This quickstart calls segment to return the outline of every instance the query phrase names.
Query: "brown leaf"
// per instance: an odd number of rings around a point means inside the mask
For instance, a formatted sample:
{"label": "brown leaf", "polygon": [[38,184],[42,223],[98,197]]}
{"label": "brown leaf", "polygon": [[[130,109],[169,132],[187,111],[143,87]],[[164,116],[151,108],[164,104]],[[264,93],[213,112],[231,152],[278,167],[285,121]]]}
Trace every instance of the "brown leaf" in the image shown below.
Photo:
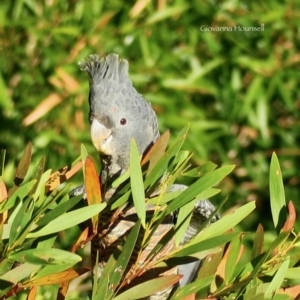
{"label": "brown leaf", "polygon": [[281,289],[277,292],[280,294],[286,294],[290,296],[294,299],[299,299],[300,295],[300,285],[297,285],[295,286],[283,289]]}
{"label": "brown leaf", "polygon": [[71,252],[74,253],[86,243],[88,239],[89,229],[88,227],[84,229],[73,246],[72,247]]}
{"label": "brown leaf", "polygon": [[[92,159],[88,156],[86,159],[85,164],[85,186],[87,198],[88,205],[98,204],[102,202],[101,190],[100,185],[100,181],[97,172],[96,168]],[[92,218],[93,230],[93,232],[96,232],[97,230],[98,217],[97,215]]]}
{"label": "brown leaf", "polygon": [[71,94],[77,91],[78,91],[79,87],[80,86],[78,81],[68,73],[62,68],[57,68],[56,71],[57,76],[60,78],[63,84],[63,89],[70,93]]}
{"label": "brown leaf", "polygon": [[290,232],[293,228],[295,223],[296,217],[296,213],[295,208],[292,202],[293,201],[289,201],[288,206],[288,217],[282,229],[282,231],[286,232]]}
{"label": "brown leaf", "polygon": [[63,99],[60,94],[54,93],[52,93],[45,98],[44,98],[32,112],[23,119],[22,123],[25,127],[35,122],[39,119],[45,115],[63,100]]}
{"label": "brown leaf", "polygon": [[46,285],[59,284],[73,279],[78,277],[83,274],[90,271],[90,268],[84,268],[76,269],[71,269],[58,273],[49,275],[35,280],[31,280],[23,285],[23,287],[39,286]]}
{"label": "brown leaf", "polygon": [[66,181],[79,171],[82,167],[82,162],[80,161],[73,166],[74,167],[66,166],[51,174],[46,184],[46,192],[52,191],[61,184]]}

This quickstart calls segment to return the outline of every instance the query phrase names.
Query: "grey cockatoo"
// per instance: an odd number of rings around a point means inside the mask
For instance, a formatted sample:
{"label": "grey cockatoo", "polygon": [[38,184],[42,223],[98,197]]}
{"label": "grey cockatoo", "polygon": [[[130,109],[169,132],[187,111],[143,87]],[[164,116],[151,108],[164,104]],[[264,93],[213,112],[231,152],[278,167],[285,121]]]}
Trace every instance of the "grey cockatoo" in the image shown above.
{"label": "grey cockatoo", "polygon": [[[159,137],[159,133],[156,115],[149,103],[144,100],[140,94],[138,94],[128,76],[128,64],[126,60],[119,60],[118,55],[111,54],[106,57],[99,59],[98,55],[91,55],[87,61],[80,63],[81,69],[88,73],[90,81],[89,103],[90,107],[89,118],[91,126],[90,132],[92,141],[97,151],[101,153],[101,158],[103,166],[101,174],[102,182],[106,181],[108,178],[116,176],[128,169],[129,165],[130,142],[133,137],[138,145],[139,154],[143,154]],[[128,229],[133,226],[134,222],[129,226],[126,222],[120,222],[115,228],[101,228],[101,230],[107,232],[105,236],[101,235],[96,239],[92,241],[92,252],[99,251],[99,261],[104,257],[110,247],[115,244],[119,237],[124,235]],[[206,219],[216,208],[207,200],[196,202],[194,213],[190,225],[182,242],[183,243],[187,242],[191,237],[197,234],[197,230],[203,222],[203,215]],[[179,267],[179,272],[185,276],[180,280],[180,285],[184,285],[191,281],[199,267],[199,262],[198,262]],[[148,299],[165,299],[170,291],[170,288],[167,292],[152,296]],[[187,187],[180,185],[175,185],[170,189],[175,190],[184,189]],[[165,225],[167,232],[172,225],[167,221]],[[107,234],[109,230],[109,237]]]}

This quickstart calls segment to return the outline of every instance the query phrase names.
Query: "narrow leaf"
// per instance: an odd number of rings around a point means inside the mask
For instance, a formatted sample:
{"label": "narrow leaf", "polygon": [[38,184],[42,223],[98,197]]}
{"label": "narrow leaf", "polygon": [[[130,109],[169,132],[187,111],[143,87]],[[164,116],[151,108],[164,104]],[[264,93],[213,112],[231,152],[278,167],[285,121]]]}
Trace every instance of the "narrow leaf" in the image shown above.
{"label": "narrow leaf", "polygon": [[[100,185],[100,180],[98,176],[96,168],[92,159],[88,156],[86,159],[85,164],[85,168],[84,170],[85,174],[84,179],[85,177],[85,188],[87,197],[88,205],[90,206],[96,204],[98,204],[102,202],[101,190]],[[92,216],[93,232],[96,232],[97,228],[98,220],[98,215]]]}
{"label": "narrow leaf", "polygon": [[52,191],[60,185],[69,179],[74,175],[80,170],[82,166],[82,162],[80,161],[73,166],[66,166],[51,174],[46,184],[46,193],[50,191]]}
{"label": "narrow leaf", "polygon": [[106,203],[100,203],[102,204],[97,204],[90,206],[81,208],[64,214],[60,216],[54,220],[50,222],[44,227],[36,232],[32,232],[27,235],[27,238],[33,238],[42,236],[50,234],[61,231],[81,223],[92,217],[96,215],[100,212],[106,207]]}
{"label": "narrow leaf", "polygon": [[146,224],[145,225],[146,217],[146,209],[145,200],[144,187],[142,173],[140,163],[140,158],[137,146],[133,138],[131,141],[130,156],[130,178],[132,193],[133,200],[136,210],[137,214],[141,221],[142,226],[145,228]]}
{"label": "narrow leaf", "polygon": [[59,273],[53,274],[48,275],[42,278],[30,280],[30,281],[23,285],[24,287],[37,286],[47,285],[52,284],[56,284],[71,280],[78,277],[83,274],[91,270],[88,268],[81,268],[81,269],[74,270],[76,269],[70,269]]}
{"label": "narrow leaf", "polygon": [[23,181],[27,173],[31,162],[32,148],[32,144],[29,142],[26,146],[21,159],[18,165],[15,175],[14,181],[14,185],[9,191],[9,196],[11,196],[17,189]]}
{"label": "narrow leaf", "polygon": [[147,174],[149,174],[158,161],[159,161],[165,152],[166,148],[167,148],[170,136],[170,133],[167,129],[167,131],[163,133],[151,148],[147,153],[143,159],[141,163],[142,166],[149,162],[149,166],[147,172]]}
{"label": "narrow leaf", "polygon": [[216,222],[207,227],[202,231],[194,238],[192,242],[193,244],[203,240],[205,240],[209,238],[221,235],[238,224],[240,222],[246,218],[255,208],[255,201],[252,201],[235,210],[232,214],[226,215],[224,216]]}
{"label": "narrow leaf", "polygon": [[258,256],[262,254],[264,249],[264,230],[261,224],[259,224],[257,228],[253,243],[252,254],[251,256],[252,258],[253,259]]}
{"label": "narrow leaf", "polygon": [[270,187],[270,193],[271,209],[273,221],[275,227],[278,233],[283,226],[286,218],[286,203],[283,184],[281,171],[278,159],[275,153],[272,154],[270,169],[269,183]]}
{"label": "narrow leaf", "polygon": [[281,265],[277,271],[270,284],[265,292],[265,297],[271,299],[273,296],[280,288],[285,278],[285,275],[288,269],[290,261],[290,259],[288,256]]}
{"label": "narrow leaf", "polygon": [[149,296],[169,287],[170,286],[172,286],[180,280],[181,276],[179,275],[169,275],[171,276],[158,277],[160,278],[153,279],[137,285],[127,290],[121,294],[114,298],[114,300],[129,300],[127,299],[133,300],[138,299]]}
{"label": "narrow leaf", "polygon": [[46,265],[75,264],[82,260],[80,256],[76,254],[65,251],[60,249],[52,248],[47,249],[31,249],[18,252],[13,254],[9,256],[9,258],[22,263],[26,263],[25,262],[33,264]]}
{"label": "narrow leaf", "polygon": [[187,203],[191,201],[198,195],[208,189],[211,188],[218,183],[231,172],[234,168],[234,166],[224,166],[205,175],[199,179],[188,188],[175,199],[169,205],[166,213],[168,214],[178,209]]}

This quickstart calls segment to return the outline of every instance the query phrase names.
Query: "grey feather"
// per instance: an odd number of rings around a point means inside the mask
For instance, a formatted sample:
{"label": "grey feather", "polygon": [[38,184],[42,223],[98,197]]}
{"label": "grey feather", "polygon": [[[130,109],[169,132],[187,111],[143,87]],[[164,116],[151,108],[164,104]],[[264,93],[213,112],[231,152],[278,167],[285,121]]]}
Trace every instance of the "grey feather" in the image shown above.
{"label": "grey feather", "polygon": [[[156,115],[151,106],[134,88],[128,74],[128,62],[125,60],[120,60],[117,54],[111,54],[106,57],[100,59],[98,55],[90,55],[88,60],[80,63],[80,68],[88,73],[90,80],[90,89],[89,98],[90,110],[89,117],[91,124],[96,119],[99,124],[112,132],[112,138],[108,152],[111,157],[110,166],[114,165],[113,171],[109,170],[109,177],[118,170],[128,168],[129,162],[129,151],[131,138],[135,138],[140,154],[144,153],[145,150],[157,140],[159,136],[158,125]],[[126,119],[126,125],[122,126],[120,124],[121,119]]]}

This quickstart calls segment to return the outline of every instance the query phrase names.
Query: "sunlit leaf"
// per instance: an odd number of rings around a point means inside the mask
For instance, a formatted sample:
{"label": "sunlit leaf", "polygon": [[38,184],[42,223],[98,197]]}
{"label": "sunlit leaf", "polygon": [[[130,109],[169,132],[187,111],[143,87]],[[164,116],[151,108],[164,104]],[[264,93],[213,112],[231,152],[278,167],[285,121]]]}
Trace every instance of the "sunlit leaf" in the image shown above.
{"label": "sunlit leaf", "polygon": [[28,263],[42,265],[48,265],[75,264],[81,260],[81,256],[60,249],[52,248],[46,249],[31,249],[18,252],[10,255],[10,258],[19,262],[23,263],[27,262]]}
{"label": "sunlit leaf", "polygon": [[142,225],[145,229],[146,211],[145,200],[144,187],[142,173],[140,163],[140,158],[137,146],[135,141],[132,138],[131,142],[130,155],[130,178],[132,193],[133,200],[136,210],[137,214],[139,217]]}
{"label": "sunlit leaf", "polygon": [[286,218],[286,205],[284,189],[283,184],[281,171],[280,167],[279,162],[275,153],[273,153],[271,161],[270,170],[270,176],[269,180],[270,188],[270,199],[272,216],[274,225],[278,233],[283,226]]}
{"label": "sunlit leaf", "polygon": [[126,300],[131,299],[133,300],[138,299],[149,296],[166,288],[173,285],[180,280],[181,276],[179,275],[171,275],[169,276],[161,277],[147,281],[143,283],[137,285],[127,290],[114,298],[114,300]]}
{"label": "sunlit leaf", "polygon": [[[96,168],[92,159],[88,156],[86,159],[85,164],[85,168],[84,170],[85,174],[84,179],[85,177],[85,189],[87,197],[88,205],[92,205],[101,203],[102,201],[101,191],[99,177]],[[95,232],[97,229],[98,219],[98,215],[96,215],[92,217],[93,230]]]}
{"label": "sunlit leaf", "polygon": [[81,223],[92,217],[102,211],[105,207],[107,203],[101,203],[90,206],[81,208],[64,214],[53,220],[41,229],[35,232],[32,232],[27,235],[27,238],[32,238],[42,236],[61,231]]}

